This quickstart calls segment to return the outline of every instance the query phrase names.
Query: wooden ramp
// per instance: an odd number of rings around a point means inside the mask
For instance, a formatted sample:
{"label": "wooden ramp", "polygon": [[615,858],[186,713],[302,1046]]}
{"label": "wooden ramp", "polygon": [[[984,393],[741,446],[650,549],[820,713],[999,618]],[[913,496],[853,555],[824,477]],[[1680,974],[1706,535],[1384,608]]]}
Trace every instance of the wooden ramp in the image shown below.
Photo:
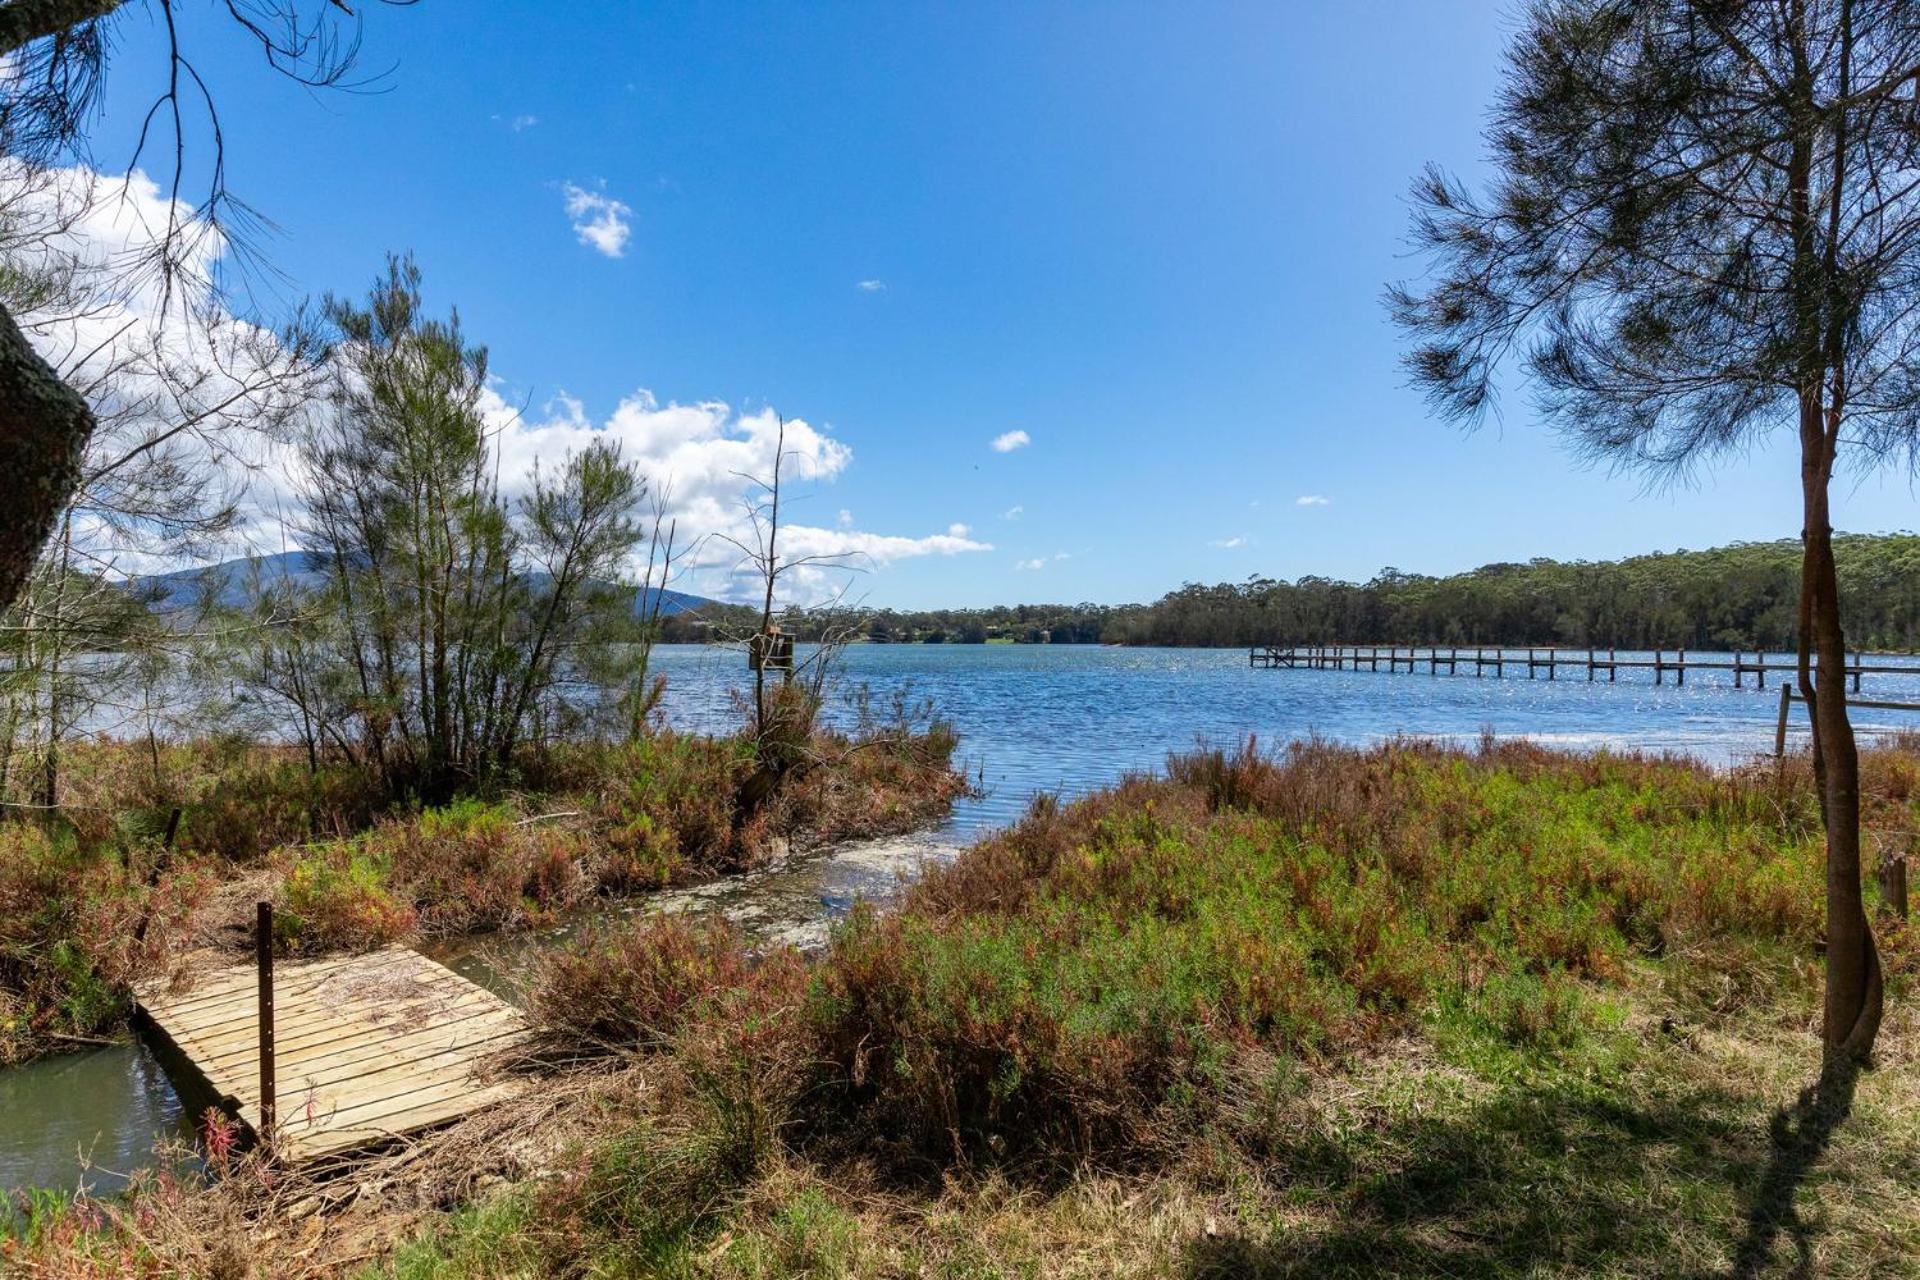
{"label": "wooden ramp", "polygon": [[[410,949],[394,947],[359,956],[276,963],[273,979],[278,1155],[291,1163],[305,1162],[448,1122],[510,1096],[522,1086],[490,1070],[495,1057],[528,1037],[524,1016],[501,998]],[[152,1025],[257,1134],[260,1121],[258,982],[254,965],[198,973],[189,986],[163,981],[135,988],[137,1006]]]}

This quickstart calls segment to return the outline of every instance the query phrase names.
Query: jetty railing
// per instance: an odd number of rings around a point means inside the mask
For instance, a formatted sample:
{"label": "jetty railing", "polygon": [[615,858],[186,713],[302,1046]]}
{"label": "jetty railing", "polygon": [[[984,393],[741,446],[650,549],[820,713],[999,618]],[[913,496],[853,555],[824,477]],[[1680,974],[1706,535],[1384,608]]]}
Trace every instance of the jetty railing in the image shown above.
{"label": "jetty railing", "polygon": [[[1775,757],[1784,757],[1791,708],[1794,703],[1807,701],[1792,685],[1782,683],[1775,739]],[[1859,709],[1920,712],[1920,703],[1848,698],[1846,706],[1850,710]]]}
{"label": "jetty railing", "polygon": [[[1459,675],[1465,668],[1477,676],[1506,677],[1509,667],[1526,672],[1528,678],[1556,679],[1562,670],[1585,674],[1587,681],[1617,682],[1620,671],[1651,670],[1655,684],[1664,684],[1670,674],[1676,685],[1684,686],[1689,673],[1730,672],[1734,687],[1743,687],[1750,676],[1756,689],[1765,690],[1769,673],[1780,683],[1791,679],[1798,665],[1794,655],[1774,654],[1771,663],[1766,651],[1734,651],[1731,656],[1690,657],[1686,649],[1653,649],[1650,657],[1620,656],[1615,648],[1551,646],[1332,645],[1256,645],[1249,648],[1250,667],[1379,671]],[[1920,663],[1905,665],[1871,661],[1877,656],[1856,651],[1844,666],[1853,692],[1860,692],[1863,675],[1904,675],[1920,677]]]}

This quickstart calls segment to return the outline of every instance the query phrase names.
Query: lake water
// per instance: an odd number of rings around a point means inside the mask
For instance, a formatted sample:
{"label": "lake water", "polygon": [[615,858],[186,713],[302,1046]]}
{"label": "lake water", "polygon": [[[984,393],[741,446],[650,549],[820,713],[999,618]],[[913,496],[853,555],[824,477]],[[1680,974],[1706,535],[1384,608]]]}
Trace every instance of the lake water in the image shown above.
{"label": "lake water", "polygon": [[[1403,734],[1470,741],[1487,731],[1575,750],[1609,747],[1681,752],[1726,764],[1772,750],[1778,687],[1733,689],[1727,672],[1695,672],[1684,687],[1654,685],[1650,671],[1622,671],[1618,683],[1588,683],[1583,672],[1507,677],[1252,668],[1244,650],[1109,649],[1088,647],[860,645],[841,654],[833,714],[847,721],[853,687],[864,685],[881,706],[898,694],[929,699],[961,732],[961,758],[982,783],[982,796],[962,802],[940,828],[903,839],[866,842],[756,874],[613,909],[721,910],[758,937],[812,944],[861,896],[884,897],[925,860],[946,858],[975,835],[1016,818],[1037,791],[1079,794],[1132,771],[1153,769],[1200,738],[1227,746],[1253,735],[1270,747],[1310,735],[1359,744]],[[189,1120],[151,1056],[136,1046],[68,1055],[0,1074],[0,1187],[74,1186],[90,1153],[98,1186],[142,1162],[157,1137],[181,1134]],[[736,651],[674,645],[656,652],[656,669],[670,680],[665,713],[680,728],[725,729],[736,723],[732,692],[746,681],[744,657]],[[509,990],[529,953],[554,940],[550,936],[447,949],[443,956],[463,971]],[[1861,697],[1920,703],[1920,660],[1902,660],[1915,674],[1866,677]],[[1864,737],[1920,724],[1920,715],[1862,710],[1855,717]],[[1793,741],[1805,741],[1805,710],[1795,705]]]}

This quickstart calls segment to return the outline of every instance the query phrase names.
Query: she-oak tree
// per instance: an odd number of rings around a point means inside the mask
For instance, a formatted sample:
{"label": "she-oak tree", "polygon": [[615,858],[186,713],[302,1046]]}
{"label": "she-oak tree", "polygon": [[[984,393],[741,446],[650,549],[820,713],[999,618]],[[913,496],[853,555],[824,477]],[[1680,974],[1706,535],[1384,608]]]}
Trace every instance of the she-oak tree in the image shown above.
{"label": "she-oak tree", "polygon": [[1920,421],[1920,6],[1904,0],[1533,0],[1522,12],[1488,133],[1494,177],[1483,195],[1433,169],[1416,186],[1415,242],[1436,268],[1431,280],[1389,289],[1389,308],[1413,342],[1406,366],[1441,411],[1472,423],[1493,403],[1495,371],[1517,350],[1546,416],[1591,455],[1617,466],[1681,474],[1780,428],[1798,441],[1803,512],[1798,687],[1808,702],[1826,842],[1827,977],[1822,1037],[1829,1062],[1856,1061],[1869,1055],[1882,1017],[1882,969],[1862,902],[1859,767],[1844,691],[1845,660],[1828,500],[1838,462],[1914,464]]}

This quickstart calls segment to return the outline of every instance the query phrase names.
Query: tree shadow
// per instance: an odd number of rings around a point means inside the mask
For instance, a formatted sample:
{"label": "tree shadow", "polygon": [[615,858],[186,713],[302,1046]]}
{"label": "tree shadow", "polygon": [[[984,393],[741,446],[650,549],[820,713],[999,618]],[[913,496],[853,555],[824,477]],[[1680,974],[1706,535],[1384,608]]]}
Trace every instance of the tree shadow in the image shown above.
{"label": "tree shadow", "polygon": [[1797,1192],[1852,1109],[1859,1068],[1850,1058],[1828,1063],[1817,1080],[1801,1092],[1793,1106],[1776,1110],[1770,1124],[1772,1154],[1752,1201],[1746,1233],[1737,1249],[1732,1274],[1735,1280],[1747,1280],[1760,1274],[1770,1261],[1776,1239],[1783,1230],[1790,1236],[1798,1258],[1792,1276],[1812,1275],[1812,1232],[1795,1205]]}
{"label": "tree shadow", "polygon": [[[1851,1110],[1856,1071],[1834,1067],[1773,1115],[1764,1132],[1750,1120],[1753,1099],[1709,1087],[1662,1098],[1624,1098],[1585,1086],[1516,1087],[1464,1114],[1399,1121],[1381,1136],[1380,1150],[1402,1154],[1381,1171],[1377,1157],[1298,1149],[1272,1152],[1271,1182],[1335,1212],[1266,1235],[1225,1233],[1196,1241],[1187,1250],[1183,1271],[1189,1277],[1508,1275],[1555,1270],[1750,1279],[1779,1267],[1773,1255],[1783,1232],[1794,1242],[1796,1275],[1810,1274],[1814,1232],[1795,1210],[1795,1197]],[[1732,1271],[1699,1260],[1732,1251]]]}

